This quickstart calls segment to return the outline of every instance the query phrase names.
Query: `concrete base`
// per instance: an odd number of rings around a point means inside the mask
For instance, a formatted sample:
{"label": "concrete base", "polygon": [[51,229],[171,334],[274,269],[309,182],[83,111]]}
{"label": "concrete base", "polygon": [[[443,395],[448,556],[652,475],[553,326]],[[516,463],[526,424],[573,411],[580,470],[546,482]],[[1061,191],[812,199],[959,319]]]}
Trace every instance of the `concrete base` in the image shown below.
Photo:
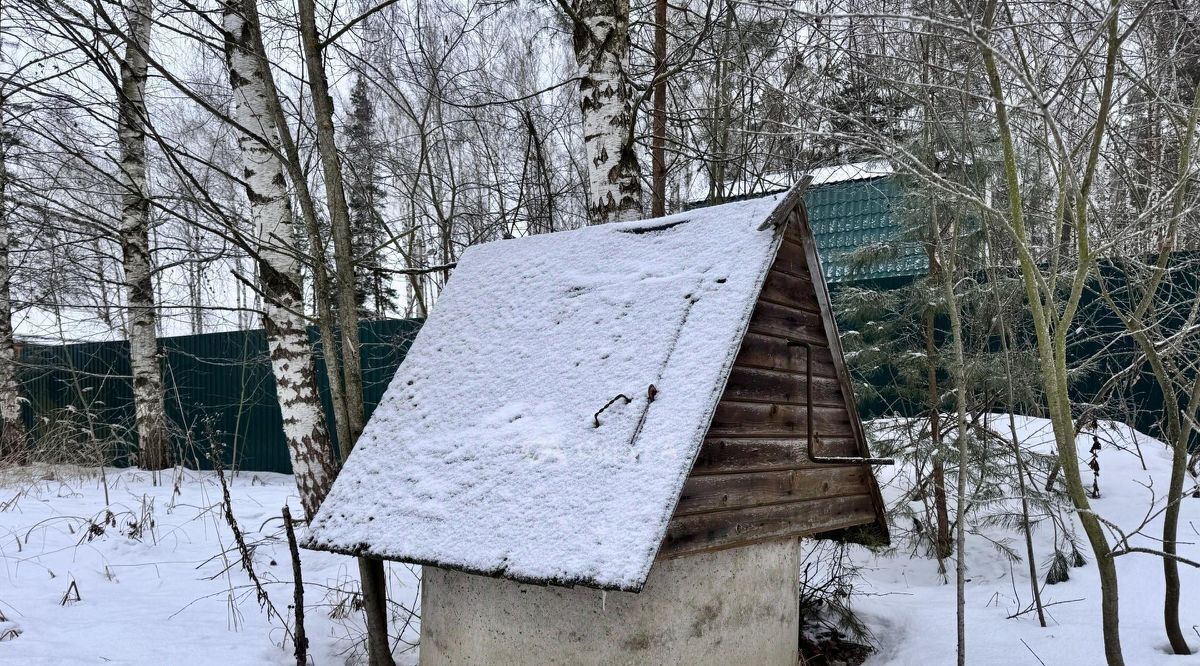
{"label": "concrete base", "polygon": [[602,592],[593,589],[533,586],[430,567],[423,568],[420,663],[424,666],[451,664],[677,664],[727,666],[743,664],[796,666],[798,658],[798,611],[799,543],[796,539],[749,546],[656,563],[642,593]]}

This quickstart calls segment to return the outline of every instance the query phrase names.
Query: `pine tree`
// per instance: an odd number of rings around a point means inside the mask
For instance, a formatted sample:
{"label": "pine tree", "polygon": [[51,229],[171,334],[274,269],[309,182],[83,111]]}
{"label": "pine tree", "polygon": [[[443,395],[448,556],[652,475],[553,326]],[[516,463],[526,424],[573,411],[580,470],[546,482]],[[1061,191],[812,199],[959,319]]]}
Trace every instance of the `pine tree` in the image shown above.
{"label": "pine tree", "polygon": [[379,143],[376,137],[375,111],[365,78],[359,73],[350,94],[350,113],[345,132],[346,139],[345,164],[347,169],[348,203],[352,228],[351,245],[356,262],[355,269],[355,295],[359,316],[366,318],[379,318],[396,309],[398,295],[382,265],[382,246],[387,242],[387,230],[380,213],[385,194],[378,184],[378,157]]}

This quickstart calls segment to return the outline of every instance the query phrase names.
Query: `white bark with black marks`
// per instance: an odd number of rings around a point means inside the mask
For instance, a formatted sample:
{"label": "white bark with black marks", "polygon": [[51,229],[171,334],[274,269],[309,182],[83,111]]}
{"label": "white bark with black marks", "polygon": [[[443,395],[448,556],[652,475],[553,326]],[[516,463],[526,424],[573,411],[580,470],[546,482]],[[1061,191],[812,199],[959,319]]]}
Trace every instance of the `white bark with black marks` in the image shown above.
{"label": "white bark with black marks", "polygon": [[224,5],[223,27],[229,75],[235,101],[234,120],[248,131],[238,137],[245,185],[258,238],[258,271],[265,303],[263,317],[289,453],[302,505],[307,518],[313,517],[337,473],[317,385],[315,367],[303,313],[303,296],[299,261],[294,252],[294,219],[279,151],[278,129],[270,110],[261,60],[255,54],[255,28],[246,18],[245,3],[235,0]]}
{"label": "white bark with black marks", "polygon": [[156,315],[153,276],[154,269],[149,244],[150,201],[148,187],[145,140],[146,128],[145,90],[147,77],[146,53],[149,47],[153,7],[152,0],[131,0],[125,10],[128,29],[126,53],[121,63],[118,114],[119,163],[122,212],[120,230],[128,320],[129,350],[139,447],[138,464],[146,469],[161,469],[170,465],[171,461],[156,329]]}
{"label": "white bark with black marks", "polygon": [[23,463],[25,455],[25,430],[21,415],[16,363],[17,359],[12,323],[10,244],[10,223],[5,206],[6,186],[7,182],[6,159],[7,145],[3,143],[4,138],[0,135],[0,464],[7,462]]}
{"label": "white bark with black marks", "polygon": [[635,220],[642,217],[643,196],[640,175],[640,167],[633,140],[633,128],[635,120],[634,90],[629,79],[629,0],[579,0],[576,5],[574,48],[580,81],[580,99],[588,178],[588,215],[590,224]]}

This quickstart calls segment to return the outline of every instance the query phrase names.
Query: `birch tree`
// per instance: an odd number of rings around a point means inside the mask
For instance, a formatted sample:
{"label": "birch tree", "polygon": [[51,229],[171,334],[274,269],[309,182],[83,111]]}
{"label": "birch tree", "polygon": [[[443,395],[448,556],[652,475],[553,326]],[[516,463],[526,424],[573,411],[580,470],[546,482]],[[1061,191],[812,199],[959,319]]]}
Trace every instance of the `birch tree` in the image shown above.
{"label": "birch tree", "polygon": [[278,128],[269,108],[264,70],[256,49],[256,30],[249,18],[254,16],[243,1],[233,0],[223,7],[223,32],[230,82],[234,95],[233,119],[241,129],[237,140],[243,167],[243,178],[258,241],[257,258],[260,285],[264,298],[263,318],[290,459],[306,518],[312,518],[328,491],[337,472],[316,381],[315,367],[303,312],[303,294],[299,260],[295,252],[294,218],[279,151]]}
{"label": "birch tree", "polygon": [[628,74],[630,67],[629,0],[580,0],[571,12],[574,25],[573,42],[579,80],[580,102],[587,174],[588,219],[590,224],[639,219],[642,215],[643,199],[639,162],[634,143],[634,132],[636,111],[634,90]]}
{"label": "birch tree", "polygon": [[[18,463],[23,462],[25,445],[25,434],[19,399],[19,385],[17,381],[16,350],[13,336],[11,287],[12,269],[10,262],[10,221],[7,211],[7,184],[9,176],[7,169],[7,155],[14,139],[0,125],[0,462],[11,461]],[[0,81],[0,120],[3,116],[5,87]]]}
{"label": "birch tree", "polygon": [[153,280],[154,269],[149,240],[150,207],[146,162],[146,116],[145,92],[147,77],[146,54],[149,50],[153,8],[152,0],[131,0],[125,9],[127,28],[125,55],[120,64],[120,84],[118,109],[119,173],[121,192],[121,219],[119,231],[123,260],[125,293],[129,312],[128,335],[139,449],[138,463],[144,468],[155,470],[170,466],[171,460],[156,328],[156,306]]}

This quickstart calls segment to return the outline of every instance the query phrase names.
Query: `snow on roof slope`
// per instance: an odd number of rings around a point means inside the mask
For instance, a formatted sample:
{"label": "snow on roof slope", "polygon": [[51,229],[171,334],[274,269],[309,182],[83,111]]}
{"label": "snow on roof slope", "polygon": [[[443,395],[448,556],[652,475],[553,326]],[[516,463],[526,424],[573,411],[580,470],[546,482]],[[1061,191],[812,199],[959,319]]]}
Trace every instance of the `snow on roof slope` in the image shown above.
{"label": "snow on roof slope", "polygon": [[[647,221],[591,227],[469,247],[360,438],[305,538],[305,546],[497,575],[521,580],[639,591],[645,581],[681,489],[707,428],[781,234],[757,229],[784,197],[777,195]],[[656,398],[648,400],[649,385],[657,387]]]}
{"label": "snow on roof slope", "polygon": [[875,160],[870,161],[815,168],[808,172],[812,177],[811,186],[816,186],[835,183],[869,179],[893,175],[895,172],[890,163],[885,160]]}
{"label": "snow on roof slope", "polygon": [[[724,197],[729,198],[749,196],[758,193],[771,192],[790,188],[807,175],[812,177],[810,187],[853,181],[864,180],[894,175],[895,171],[887,160],[880,159],[812,168],[806,171],[784,172],[775,172],[750,176],[745,174],[741,177],[726,183]],[[701,170],[684,185],[685,200],[691,202],[705,202],[709,196],[709,181]]]}

